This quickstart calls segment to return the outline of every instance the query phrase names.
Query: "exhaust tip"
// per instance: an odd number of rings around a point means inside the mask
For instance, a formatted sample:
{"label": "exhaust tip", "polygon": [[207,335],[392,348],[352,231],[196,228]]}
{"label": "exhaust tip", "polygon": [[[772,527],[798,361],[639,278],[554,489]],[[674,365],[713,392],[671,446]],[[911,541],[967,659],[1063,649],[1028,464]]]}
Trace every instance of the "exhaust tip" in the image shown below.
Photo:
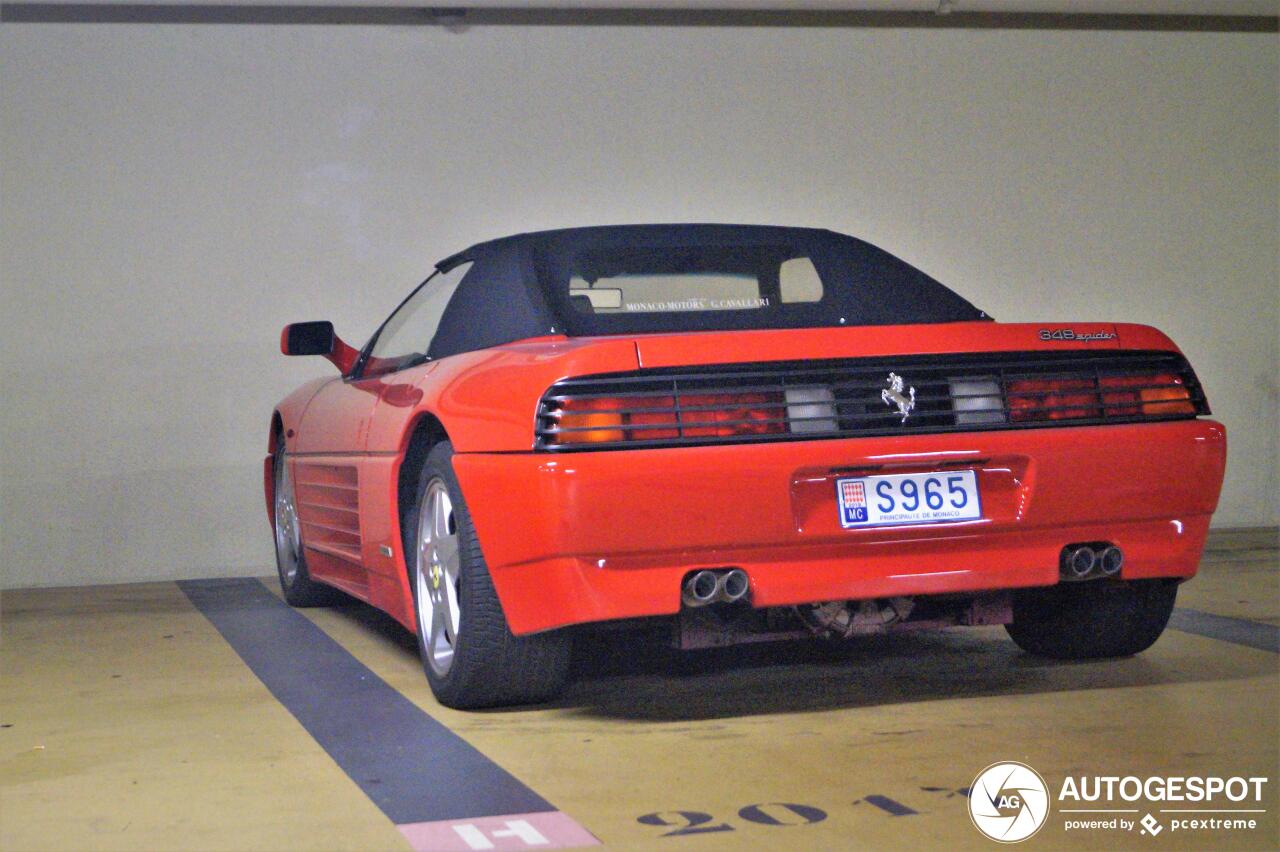
{"label": "exhaust tip", "polygon": [[1111,545],[1102,550],[1099,554],[1098,559],[1101,571],[1104,575],[1111,576],[1118,574],[1123,564],[1124,558],[1121,550],[1118,546]]}
{"label": "exhaust tip", "polygon": [[709,570],[700,570],[689,576],[684,585],[682,599],[687,606],[694,607],[700,607],[711,603],[717,599],[720,582],[715,573]]}
{"label": "exhaust tip", "polygon": [[1085,546],[1080,546],[1068,549],[1065,555],[1065,568],[1074,578],[1084,578],[1093,571],[1098,557],[1094,550]]}
{"label": "exhaust tip", "polygon": [[749,578],[746,572],[740,569],[733,569],[723,575],[721,582],[721,595],[723,600],[727,602],[736,602],[744,598],[749,590]]}

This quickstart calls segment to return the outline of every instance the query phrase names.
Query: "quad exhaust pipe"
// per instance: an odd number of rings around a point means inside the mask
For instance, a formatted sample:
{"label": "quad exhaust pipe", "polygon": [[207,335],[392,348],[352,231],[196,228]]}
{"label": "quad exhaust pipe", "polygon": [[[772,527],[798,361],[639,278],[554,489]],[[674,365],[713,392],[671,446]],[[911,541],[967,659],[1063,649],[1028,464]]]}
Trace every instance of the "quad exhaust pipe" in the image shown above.
{"label": "quad exhaust pipe", "polygon": [[1084,580],[1096,577],[1113,577],[1118,575],[1124,562],[1123,552],[1118,546],[1105,542],[1076,544],[1066,546],[1061,553],[1060,574],[1064,580]]}
{"label": "quad exhaust pipe", "polygon": [[1094,549],[1086,545],[1068,547],[1064,556],[1064,569],[1074,579],[1084,579],[1092,573],[1097,563],[1097,554]]}
{"label": "quad exhaust pipe", "polygon": [[749,590],[749,579],[747,573],[740,569],[732,569],[721,576],[720,581],[721,598],[724,602],[733,603],[742,600],[747,594]]}
{"label": "quad exhaust pipe", "polygon": [[686,579],[683,590],[682,600],[685,605],[691,607],[699,607],[711,604],[717,600],[717,593],[719,581],[714,571],[702,570],[692,574]]}
{"label": "quad exhaust pipe", "polygon": [[1101,573],[1106,576],[1114,576],[1118,574],[1123,564],[1123,554],[1120,548],[1114,545],[1105,548],[1099,553],[1098,560]]}
{"label": "quad exhaust pipe", "polygon": [[716,603],[733,603],[744,599],[749,592],[750,584],[747,573],[740,569],[718,570],[704,569],[689,575],[685,581],[682,592],[682,602],[689,607],[701,607]]}

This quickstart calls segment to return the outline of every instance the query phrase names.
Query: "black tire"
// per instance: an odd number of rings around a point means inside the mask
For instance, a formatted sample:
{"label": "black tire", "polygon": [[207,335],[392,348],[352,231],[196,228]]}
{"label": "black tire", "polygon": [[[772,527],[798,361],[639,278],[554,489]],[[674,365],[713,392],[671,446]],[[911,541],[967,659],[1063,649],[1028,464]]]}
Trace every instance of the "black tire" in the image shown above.
{"label": "black tire", "polygon": [[1007,625],[1008,633],[1018,645],[1029,653],[1057,659],[1089,659],[1128,656],[1142,652],[1155,643],[1168,623],[1177,595],[1177,582],[1165,580],[1126,581],[1104,581],[1060,584],[1052,587],[1021,590],[1014,595],[1012,624]]}
{"label": "black tire", "polygon": [[[511,633],[478,542],[475,529],[451,463],[453,452],[450,442],[437,443],[431,450],[424,464],[414,498],[402,520],[404,547],[414,599],[418,644],[424,671],[435,697],[445,706],[464,709],[543,702],[557,695],[567,679],[570,657],[570,635],[564,630],[517,637]],[[419,520],[433,482],[442,482],[451,504],[458,556],[456,592],[459,615],[448,666],[443,672],[433,661],[424,626],[423,607],[432,603],[420,599],[419,573],[420,569]]]}
{"label": "black tire", "polygon": [[292,523],[296,525],[296,497],[292,492],[291,482],[286,478],[285,457],[285,441],[281,435],[273,459],[273,479],[275,492],[273,527],[278,575],[285,600],[292,606],[302,608],[332,605],[341,599],[341,593],[331,587],[312,580],[307,569],[304,550],[301,544],[301,529],[298,530],[292,546],[282,540],[282,505],[280,499],[282,489],[287,488],[295,513]]}

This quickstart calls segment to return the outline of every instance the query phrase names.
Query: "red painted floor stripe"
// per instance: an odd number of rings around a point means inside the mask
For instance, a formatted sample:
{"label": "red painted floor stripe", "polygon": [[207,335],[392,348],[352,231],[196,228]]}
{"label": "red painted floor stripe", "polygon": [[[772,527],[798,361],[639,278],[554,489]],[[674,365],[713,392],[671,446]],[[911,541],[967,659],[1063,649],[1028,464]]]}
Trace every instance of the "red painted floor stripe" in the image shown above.
{"label": "red painted floor stripe", "polygon": [[479,852],[483,850],[517,850],[574,848],[601,845],[597,838],[561,811],[552,811],[457,820],[446,820],[405,824],[397,826],[415,851],[422,852]]}

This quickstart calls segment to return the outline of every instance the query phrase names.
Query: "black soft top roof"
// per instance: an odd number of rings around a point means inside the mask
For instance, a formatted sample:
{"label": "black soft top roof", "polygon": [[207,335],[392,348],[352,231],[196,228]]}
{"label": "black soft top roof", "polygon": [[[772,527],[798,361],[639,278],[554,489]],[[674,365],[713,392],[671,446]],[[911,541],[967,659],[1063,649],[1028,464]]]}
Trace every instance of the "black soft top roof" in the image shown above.
{"label": "black soft top roof", "polygon": [[437,263],[437,268],[447,269],[463,261],[515,249],[531,250],[604,248],[637,243],[652,245],[787,243],[821,240],[862,242],[852,237],[825,229],[779,226],[705,223],[681,224],[639,224],[588,226],[527,232],[498,238],[478,243]]}
{"label": "black soft top roof", "polygon": [[[926,274],[885,251],[856,238],[824,229],[730,224],[644,224],[583,227],[524,233],[481,242],[436,264],[445,271],[467,261],[472,264],[444,314],[429,354],[434,358],[540,335],[563,333],[573,336],[767,328],[818,327],[952,322],[988,319],[983,312]],[[568,284],[571,266],[583,253],[640,247],[655,250],[703,246],[723,248],[762,246],[777,247],[811,258],[824,282],[824,294],[820,302],[781,305],[775,310],[729,310],[658,313],[592,314],[572,309]]]}

